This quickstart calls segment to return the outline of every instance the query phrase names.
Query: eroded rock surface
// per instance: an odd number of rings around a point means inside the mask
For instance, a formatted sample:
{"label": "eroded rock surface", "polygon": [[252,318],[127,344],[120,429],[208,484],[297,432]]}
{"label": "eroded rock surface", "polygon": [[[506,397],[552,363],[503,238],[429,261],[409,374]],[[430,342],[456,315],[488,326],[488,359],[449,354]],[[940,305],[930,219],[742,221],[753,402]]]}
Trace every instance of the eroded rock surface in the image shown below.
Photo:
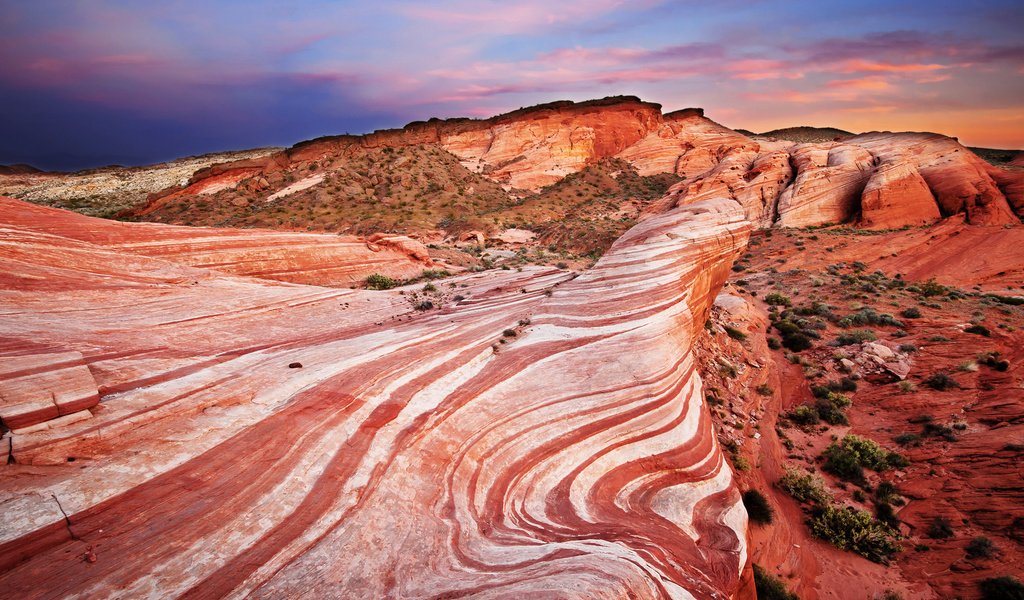
{"label": "eroded rock surface", "polygon": [[[4,221],[2,256],[17,267],[0,290],[0,360],[58,352],[80,352],[101,393],[91,419],[8,437],[14,462],[0,473],[4,526],[0,531],[0,589],[20,598],[118,593],[126,596],[383,597],[496,596],[723,598],[736,592],[746,562],[745,513],[711,428],[690,348],[732,263],[746,241],[749,225],[736,201],[721,199],[687,206],[646,219],[617,241],[595,268],[575,278],[568,271],[538,267],[473,274],[453,280],[458,296],[437,293],[431,310],[415,310],[408,289],[379,292],[320,288],[237,277],[129,252],[109,238],[103,245]],[[131,232],[151,227],[123,224]]]}

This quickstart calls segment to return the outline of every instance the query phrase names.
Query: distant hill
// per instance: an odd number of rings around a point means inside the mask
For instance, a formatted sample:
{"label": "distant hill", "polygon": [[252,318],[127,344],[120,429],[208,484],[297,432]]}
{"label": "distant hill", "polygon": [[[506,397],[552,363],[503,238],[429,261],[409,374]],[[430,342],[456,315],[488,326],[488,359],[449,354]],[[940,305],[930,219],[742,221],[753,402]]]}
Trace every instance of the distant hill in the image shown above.
{"label": "distant hill", "polygon": [[967,147],[974,153],[991,164],[1002,167],[1011,166],[1023,166],[1021,156],[1024,156],[1024,151],[1020,150],[983,148],[977,147]]}
{"label": "distant hill", "polygon": [[800,143],[816,143],[832,141],[838,138],[850,137],[857,134],[847,131],[830,127],[797,126],[772,130],[757,134],[740,129],[735,130],[749,137],[764,137],[788,140]]}

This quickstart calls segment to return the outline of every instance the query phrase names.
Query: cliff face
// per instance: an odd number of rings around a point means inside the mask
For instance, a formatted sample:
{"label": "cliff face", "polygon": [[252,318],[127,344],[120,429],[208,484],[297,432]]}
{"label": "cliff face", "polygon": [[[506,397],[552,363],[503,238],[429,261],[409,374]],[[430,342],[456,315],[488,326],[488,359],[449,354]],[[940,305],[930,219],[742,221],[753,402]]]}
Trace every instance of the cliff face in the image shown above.
{"label": "cliff face", "polygon": [[[735,593],[746,562],[745,513],[711,428],[692,354],[693,340],[750,229],[737,202],[722,199],[686,206],[646,220],[622,237],[593,269],[575,278],[568,271],[533,267],[466,275],[429,293],[412,288],[379,292],[321,288],[241,278],[174,262],[186,252],[146,256],[155,230],[183,244],[174,227],[114,223],[109,231],[32,224],[43,218],[18,219],[11,201],[1,213],[4,263],[17,265],[1,287],[0,360],[75,352],[68,366],[90,374],[99,403],[77,408],[81,419],[55,427],[15,429],[2,440],[12,463],[0,472],[4,527],[0,531],[0,587],[21,598],[116,589],[124,595],[377,597],[482,594],[578,597],[722,597]],[[0,370],[0,396],[7,400],[9,386]],[[416,310],[426,294],[433,308]]]}
{"label": "cliff face", "polygon": [[[330,202],[336,195],[349,196],[345,160],[371,152],[406,147],[432,148],[453,154],[472,175],[438,176],[438,181],[458,180],[458,190],[484,187],[473,177],[499,183],[509,194],[508,203],[609,157],[627,161],[642,177],[669,172],[683,178],[668,198],[645,211],[654,215],[674,206],[723,197],[739,200],[749,220],[762,227],[777,225],[798,227],[849,222],[865,228],[882,229],[932,223],[962,213],[971,224],[996,225],[1018,223],[1024,206],[1024,171],[991,166],[952,138],[934,134],[904,133],[873,133],[844,137],[842,141],[797,143],[760,137],[750,138],[707,119],[698,108],[663,115],[659,106],[631,97],[616,97],[584,103],[560,102],[528,108],[484,120],[454,119],[413,123],[402,129],[380,131],[363,136],[339,136],[308,141],[268,157],[215,165],[197,172],[186,189],[173,188],[157,196],[137,214],[146,215],[174,200],[184,204],[227,189],[258,198],[229,197],[236,210],[248,210],[302,190],[318,190],[317,202]],[[477,217],[485,219],[495,198],[482,200],[460,190],[456,205]],[[393,173],[370,179],[375,198],[386,205],[390,189],[381,186]],[[346,202],[366,201],[365,184]],[[433,188],[426,186],[415,197],[429,196]],[[416,187],[401,177],[398,185]]]}

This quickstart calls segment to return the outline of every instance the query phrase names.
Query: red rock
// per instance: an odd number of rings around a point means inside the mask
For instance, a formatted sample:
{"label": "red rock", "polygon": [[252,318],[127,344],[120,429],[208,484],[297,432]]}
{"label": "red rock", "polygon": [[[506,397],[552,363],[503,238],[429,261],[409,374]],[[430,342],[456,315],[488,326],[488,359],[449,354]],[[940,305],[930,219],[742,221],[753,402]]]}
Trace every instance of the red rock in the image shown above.
{"label": "red rock", "polygon": [[[65,211],[42,207],[7,198],[0,197],[0,222],[16,225],[20,235],[62,236],[64,243],[72,240],[114,251],[169,260],[177,264],[212,269],[226,273],[290,282],[332,286],[361,284],[367,275],[375,272],[399,279],[414,277],[434,265],[424,245],[405,236],[379,234],[370,238],[382,251],[370,251],[365,241],[351,236],[231,229],[195,228],[153,224],[133,224],[92,218]],[[88,254],[100,249],[86,246],[81,260],[89,262]],[[32,242],[45,245],[45,237]],[[123,254],[111,260],[125,260]],[[54,268],[62,266],[58,257]]]}
{"label": "red rock", "polygon": [[913,165],[905,163],[880,165],[871,176],[861,196],[861,207],[860,226],[870,229],[894,229],[906,226],[915,226],[931,224],[941,219],[938,206],[927,184]]}
{"label": "red rock", "polygon": [[0,421],[9,428],[17,430],[84,410],[96,405],[99,399],[96,382],[79,352],[22,355],[9,357],[0,357]]}
{"label": "red rock", "polygon": [[[174,263],[181,251],[155,258],[134,254],[155,230],[185,244],[179,229],[127,223],[83,232],[47,211],[19,221],[16,201],[0,203],[0,225],[6,233],[0,252],[22,284],[0,286],[0,355],[15,356],[60,351],[80,352],[104,393],[90,420],[12,436],[14,463],[0,472],[4,525],[0,530],[0,589],[13,596],[71,596],[113,588],[125,596],[377,597],[482,594],[730,597],[738,588],[746,562],[745,513],[711,428],[691,353],[692,342],[751,227],[736,202],[722,199],[687,206],[644,220],[613,245],[596,267],[579,276],[542,266],[467,275],[455,280],[462,302],[429,295],[439,309],[418,313],[410,300],[421,287],[377,292],[279,284]],[[40,500],[41,488],[59,499],[81,541],[69,539],[67,524],[54,503]],[[96,548],[100,561],[79,560],[83,542]],[[518,331],[496,354],[491,346],[510,328]],[[281,371],[289,361],[301,361],[305,368]]]}

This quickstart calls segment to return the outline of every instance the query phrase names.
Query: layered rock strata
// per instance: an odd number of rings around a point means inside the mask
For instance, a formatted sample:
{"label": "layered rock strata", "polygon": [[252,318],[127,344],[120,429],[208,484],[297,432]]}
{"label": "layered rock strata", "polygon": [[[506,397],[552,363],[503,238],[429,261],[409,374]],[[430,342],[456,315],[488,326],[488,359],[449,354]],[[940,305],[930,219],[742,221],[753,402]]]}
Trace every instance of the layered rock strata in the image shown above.
{"label": "layered rock strata", "polygon": [[[5,223],[12,241],[0,249],[19,269],[0,290],[0,360],[60,352],[80,352],[101,394],[89,420],[7,436],[11,463],[0,474],[5,527],[0,530],[0,589],[21,598],[105,595],[211,597],[408,597],[505,596],[721,598],[735,593],[746,564],[745,513],[711,428],[690,348],[750,228],[737,202],[723,199],[687,206],[644,220],[618,241],[593,269],[575,278],[566,271],[536,267],[468,275],[452,281],[456,297],[439,291],[430,310],[416,310],[413,288],[380,292],[321,288],[239,278]],[[22,238],[36,245],[20,253]]]}

